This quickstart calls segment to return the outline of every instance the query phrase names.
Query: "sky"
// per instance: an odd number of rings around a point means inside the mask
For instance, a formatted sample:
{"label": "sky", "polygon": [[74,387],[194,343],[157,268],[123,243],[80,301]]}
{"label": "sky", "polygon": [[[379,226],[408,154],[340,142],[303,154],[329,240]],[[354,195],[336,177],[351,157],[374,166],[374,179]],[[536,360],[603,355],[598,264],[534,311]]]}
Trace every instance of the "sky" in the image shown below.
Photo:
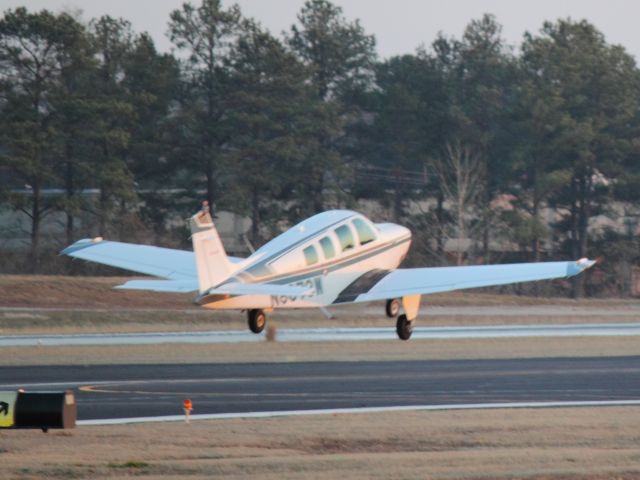
{"label": "sky", "polygon": [[[382,58],[413,52],[421,45],[429,46],[439,32],[459,38],[469,21],[479,18],[485,13],[493,13],[503,26],[503,36],[508,43],[516,47],[520,44],[524,31],[538,32],[544,21],[570,17],[575,20],[586,19],[602,31],[609,43],[623,45],[636,59],[640,58],[640,38],[637,20],[640,16],[640,2],[631,0],[424,0],[333,0],[333,3],[342,7],[345,17],[350,20],[359,19],[366,32],[376,36],[378,53]],[[0,11],[25,5],[29,10],[48,9],[54,11],[81,9],[86,20],[105,14],[128,19],[136,32],[148,31],[154,39],[159,50],[170,51],[171,44],[166,35],[169,12],[181,7],[183,0],[0,0]],[[253,17],[277,36],[293,24],[304,0],[223,0],[224,5],[239,4],[245,16]],[[200,0],[190,0],[195,5]]]}

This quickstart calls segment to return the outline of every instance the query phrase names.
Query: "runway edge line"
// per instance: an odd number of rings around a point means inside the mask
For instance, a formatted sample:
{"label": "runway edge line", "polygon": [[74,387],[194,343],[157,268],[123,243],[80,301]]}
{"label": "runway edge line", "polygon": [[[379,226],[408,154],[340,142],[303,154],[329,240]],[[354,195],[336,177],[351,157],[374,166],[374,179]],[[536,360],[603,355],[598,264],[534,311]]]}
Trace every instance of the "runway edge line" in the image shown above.
{"label": "runway edge line", "polygon": [[[491,409],[545,408],[594,407],[640,406],[640,400],[614,400],[612,401],[573,401],[529,402],[501,403],[457,404],[403,406],[327,409],[276,411],[228,413],[214,414],[200,414],[190,415],[190,420],[214,420],[248,418],[264,418],[317,415],[372,413],[414,411],[474,410]],[[77,422],[78,426],[120,425],[128,424],[184,421],[184,415],[172,415],[168,416],[144,417],[109,419],[82,420]]]}
{"label": "runway edge line", "polygon": [[[0,347],[90,346],[180,344],[254,343],[264,341],[264,334],[258,335],[243,330],[215,331],[112,333],[95,333],[60,335],[0,335]],[[603,337],[640,336],[640,323],[585,324],[548,324],[418,327],[413,330],[413,339],[431,340],[438,339],[477,339],[500,338],[555,337]],[[369,328],[294,328],[278,330],[278,342],[364,341],[377,340],[397,340],[393,328],[371,327]]]}

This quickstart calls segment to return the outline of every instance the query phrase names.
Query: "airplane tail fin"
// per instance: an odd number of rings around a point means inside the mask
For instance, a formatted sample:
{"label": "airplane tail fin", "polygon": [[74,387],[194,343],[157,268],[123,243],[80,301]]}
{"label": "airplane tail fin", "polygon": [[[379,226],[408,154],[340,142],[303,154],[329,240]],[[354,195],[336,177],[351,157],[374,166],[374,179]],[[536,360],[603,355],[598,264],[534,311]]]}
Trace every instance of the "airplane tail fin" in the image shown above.
{"label": "airplane tail fin", "polygon": [[202,210],[191,217],[189,222],[192,235],[192,239],[198,277],[199,292],[203,293],[230,277],[234,270],[232,264],[228,258],[210,213],[208,203],[204,201]]}

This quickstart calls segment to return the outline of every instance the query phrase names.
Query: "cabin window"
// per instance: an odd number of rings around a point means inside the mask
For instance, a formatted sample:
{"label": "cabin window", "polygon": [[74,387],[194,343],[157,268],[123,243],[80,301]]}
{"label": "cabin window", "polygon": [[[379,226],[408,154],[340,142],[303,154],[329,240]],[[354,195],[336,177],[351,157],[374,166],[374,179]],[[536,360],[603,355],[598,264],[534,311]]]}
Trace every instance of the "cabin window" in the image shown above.
{"label": "cabin window", "polygon": [[360,245],[364,245],[373,241],[377,238],[372,228],[362,219],[358,218],[353,220],[353,225],[355,226],[359,239]]}
{"label": "cabin window", "polygon": [[334,257],[335,255],[335,249],[332,240],[328,237],[322,237],[324,238],[320,239],[320,244],[324,253],[325,259],[330,259]]}
{"label": "cabin window", "polygon": [[335,229],[335,232],[338,237],[343,252],[347,250],[355,247],[355,244],[353,234],[350,228],[346,225],[343,225]]}
{"label": "cabin window", "polygon": [[312,265],[318,262],[319,259],[318,256],[316,248],[312,245],[307,247],[303,250],[303,251],[307,265]]}

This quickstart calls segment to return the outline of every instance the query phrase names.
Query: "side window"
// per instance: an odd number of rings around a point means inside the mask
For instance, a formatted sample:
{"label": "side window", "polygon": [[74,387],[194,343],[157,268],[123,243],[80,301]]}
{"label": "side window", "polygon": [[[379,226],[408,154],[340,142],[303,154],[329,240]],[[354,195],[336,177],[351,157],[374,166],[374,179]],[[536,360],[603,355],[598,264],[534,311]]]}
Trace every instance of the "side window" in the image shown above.
{"label": "side window", "polygon": [[263,277],[269,275],[273,273],[269,267],[264,263],[258,263],[257,265],[250,267],[252,268],[247,269],[247,272],[255,277]]}
{"label": "side window", "polygon": [[316,249],[313,245],[306,247],[303,251],[307,265],[312,265],[318,262],[318,255]]}
{"label": "side window", "polygon": [[325,259],[330,259],[334,257],[335,255],[335,249],[332,240],[328,237],[322,237],[324,238],[320,239],[320,244],[324,253]]}
{"label": "side window", "polygon": [[351,229],[347,225],[343,225],[335,229],[335,232],[338,237],[340,242],[341,248],[343,252],[347,250],[355,247],[355,243]]}
{"label": "side window", "polygon": [[358,218],[353,220],[353,224],[355,227],[360,241],[360,245],[364,245],[373,241],[377,238],[372,228],[362,219]]}

